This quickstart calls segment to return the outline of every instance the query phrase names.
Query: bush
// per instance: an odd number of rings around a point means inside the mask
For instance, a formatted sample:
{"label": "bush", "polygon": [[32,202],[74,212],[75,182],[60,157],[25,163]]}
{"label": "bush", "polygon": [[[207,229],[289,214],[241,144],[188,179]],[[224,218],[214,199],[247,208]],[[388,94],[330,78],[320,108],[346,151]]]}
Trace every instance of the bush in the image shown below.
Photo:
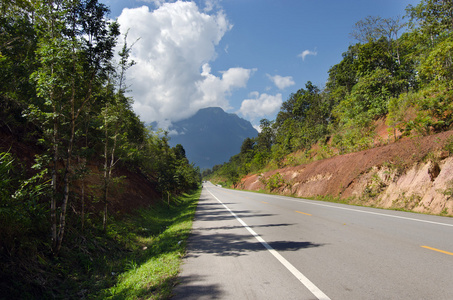
{"label": "bush", "polygon": [[35,252],[40,237],[48,227],[46,222],[48,209],[41,202],[41,197],[45,195],[47,184],[44,179],[45,170],[35,175],[30,178],[26,179],[21,167],[16,164],[13,156],[9,153],[4,152],[0,154],[0,239],[2,242],[1,252],[9,253],[8,255],[24,254],[31,255],[30,251]]}
{"label": "bush", "polygon": [[288,184],[284,179],[282,175],[278,172],[277,172],[266,179],[265,177],[260,177],[260,181],[265,185],[267,190],[270,192],[271,192],[283,186],[287,186]]}

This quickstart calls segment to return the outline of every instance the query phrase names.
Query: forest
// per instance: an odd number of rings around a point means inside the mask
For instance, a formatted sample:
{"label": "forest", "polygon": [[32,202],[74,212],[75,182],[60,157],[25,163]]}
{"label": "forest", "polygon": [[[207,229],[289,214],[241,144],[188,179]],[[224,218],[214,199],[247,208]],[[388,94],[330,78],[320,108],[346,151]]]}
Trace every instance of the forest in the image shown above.
{"label": "forest", "polygon": [[[119,170],[128,170],[145,178],[155,185],[160,201],[169,206],[180,196],[199,187],[201,171],[188,161],[183,146],[170,147],[166,132],[156,132],[146,126],[132,110],[133,99],[127,97],[127,70],[135,64],[129,57],[135,41],[127,41],[127,35],[120,36],[119,23],[108,19],[109,8],[96,0],[57,0],[45,1],[8,0],[0,2],[0,288],[2,297],[48,298],[71,297],[58,287],[72,266],[66,262],[72,259],[74,264],[80,263],[81,257],[86,257],[88,270],[95,256],[105,255],[106,246],[100,246],[112,231],[110,224],[122,214],[111,209],[111,191],[118,188],[125,178]],[[97,177],[96,184],[87,179]],[[83,243],[93,247],[82,247]],[[45,275],[55,273],[54,277]]]}
{"label": "forest", "polygon": [[[261,119],[259,137],[244,140],[239,153],[231,157],[228,163],[203,171],[203,178],[228,185],[235,185],[245,175],[288,166],[295,166],[309,161],[367,149],[376,146],[376,121],[385,120],[390,136],[389,140],[377,144],[384,144],[409,136],[429,135],[453,129],[453,93],[453,2],[444,0],[424,0],[415,6],[409,5],[403,17],[384,18],[377,16],[370,16],[356,23],[350,35],[354,42],[342,55],[342,60],[329,69],[327,82],[324,87],[318,87],[309,82],[292,94],[282,105],[275,120]],[[316,145],[316,157],[312,152]]]}

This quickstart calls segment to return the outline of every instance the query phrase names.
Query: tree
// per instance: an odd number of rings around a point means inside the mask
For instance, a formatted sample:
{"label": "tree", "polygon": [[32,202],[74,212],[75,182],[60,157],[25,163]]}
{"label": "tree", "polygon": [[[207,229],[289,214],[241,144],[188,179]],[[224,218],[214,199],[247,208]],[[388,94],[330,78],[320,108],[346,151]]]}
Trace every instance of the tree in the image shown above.
{"label": "tree", "polygon": [[364,19],[360,20],[355,23],[353,31],[350,34],[353,38],[357,40],[361,43],[366,43],[371,41],[375,41],[381,38],[383,34],[384,24],[385,24],[384,19],[378,16],[369,16]]}
{"label": "tree", "polygon": [[438,41],[438,38],[442,40],[445,36],[450,34],[453,29],[453,3],[449,0],[423,0],[416,6],[409,5],[406,10],[408,15],[410,18],[410,25],[419,43],[421,43],[422,48],[426,47],[433,48]]}
{"label": "tree", "polygon": [[174,152],[177,160],[181,160],[186,159],[186,153],[184,148],[181,144],[177,144],[174,148]]}
{"label": "tree", "polygon": [[247,137],[243,142],[241,146],[240,154],[245,157],[246,156],[248,156],[254,150],[255,142],[252,138]]}
{"label": "tree", "polygon": [[104,153],[103,192],[102,201],[104,205],[103,224],[104,232],[107,225],[108,205],[109,202],[108,197],[109,190],[112,179],[112,173],[115,166],[121,159],[121,154],[118,153],[118,148],[122,147],[131,148],[126,137],[129,130],[128,126],[128,121],[133,118],[136,114],[131,115],[130,100],[125,96],[126,88],[125,82],[126,76],[126,71],[136,63],[129,60],[130,53],[132,45],[129,47],[127,43],[127,32],[124,36],[124,43],[119,55],[120,59],[117,73],[111,70],[110,80],[117,83],[116,91],[110,82],[106,87],[106,95],[105,104],[100,115],[102,119],[102,129],[104,133]]}
{"label": "tree", "polygon": [[[39,57],[39,66],[37,70],[32,76],[36,83],[37,95],[43,100],[44,106],[30,106],[30,112],[42,120],[44,125],[49,125],[44,130],[49,133],[52,159],[51,167],[52,179],[51,215],[52,231],[52,250],[56,255],[61,248],[66,222],[66,215],[69,199],[73,162],[73,153],[75,142],[79,134],[79,119],[93,100],[92,96],[96,85],[103,79],[110,60],[113,56],[113,48],[116,42],[116,38],[119,33],[117,23],[110,23],[106,20],[105,16],[108,11],[106,7],[95,0],[90,0],[83,2],[65,0],[49,1],[43,3],[37,2],[36,7],[36,28],[39,38],[37,53]],[[57,198],[60,198],[57,181],[59,176],[63,184],[59,213],[59,220],[57,223]],[[64,162],[62,170],[60,162]]]}
{"label": "tree", "polygon": [[267,152],[269,152],[274,142],[274,138],[275,138],[273,130],[271,126],[272,126],[272,122],[267,119],[263,119],[261,120],[260,121],[260,127],[261,131],[258,135],[256,145],[258,151]]}

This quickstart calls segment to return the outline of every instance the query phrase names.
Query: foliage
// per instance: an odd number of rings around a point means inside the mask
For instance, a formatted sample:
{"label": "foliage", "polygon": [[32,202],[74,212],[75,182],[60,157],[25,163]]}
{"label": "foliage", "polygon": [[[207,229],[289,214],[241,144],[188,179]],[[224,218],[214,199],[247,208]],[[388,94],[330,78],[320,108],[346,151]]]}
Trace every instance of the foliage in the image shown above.
{"label": "foliage", "polygon": [[449,155],[453,155],[453,136],[450,136],[446,141],[446,142],[443,148],[446,151],[448,151]]}
{"label": "foliage", "polygon": [[11,255],[20,255],[36,253],[37,239],[42,238],[43,230],[47,225],[46,217],[48,212],[47,208],[41,203],[40,198],[46,195],[48,184],[44,178],[45,172],[42,171],[28,178],[23,170],[23,166],[19,165],[10,153],[6,152],[1,152],[0,157],[0,238],[2,242],[1,251],[5,251]]}
{"label": "foliage", "polygon": [[288,184],[284,179],[282,175],[278,172],[267,178],[261,177],[260,176],[260,180],[265,186],[268,191],[271,192],[282,187],[283,186],[287,186]]}
{"label": "foliage", "polygon": [[390,107],[388,122],[402,132],[408,135],[413,132],[419,134],[426,135],[451,129],[453,124],[453,115],[452,92],[443,84],[436,82],[417,92],[413,92],[400,96],[398,100],[394,99]]}

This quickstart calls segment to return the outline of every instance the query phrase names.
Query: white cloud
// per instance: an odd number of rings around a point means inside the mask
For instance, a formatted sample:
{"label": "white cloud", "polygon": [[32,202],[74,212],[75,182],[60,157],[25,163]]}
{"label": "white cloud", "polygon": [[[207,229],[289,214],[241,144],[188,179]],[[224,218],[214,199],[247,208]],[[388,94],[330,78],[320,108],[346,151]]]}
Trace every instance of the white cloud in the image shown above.
{"label": "white cloud", "polygon": [[170,3],[178,1],[176,0],[140,0],[140,2],[142,2],[154,4],[155,7],[159,7],[165,3]]}
{"label": "white cloud", "polygon": [[257,91],[250,94],[250,97],[254,97],[251,99],[246,99],[242,101],[241,107],[239,111],[242,115],[250,118],[255,119],[266,117],[270,117],[278,111],[281,106],[282,102],[282,94],[271,95],[264,93],[260,95]]}
{"label": "white cloud", "polygon": [[260,125],[259,124],[257,125],[251,125],[260,133],[262,131]]}
{"label": "white cloud", "polygon": [[316,56],[317,54],[316,49],[315,51],[305,50],[300,54],[298,56],[302,58],[303,62],[305,60],[306,56],[311,55]]}
{"label": "white cloud", "polygon": [[221,72],[221,77],[218,77],[212,74],[209,64],[203,64],[201,76],[204,78],[196,82],[198,93],[196,94],[200,97],[193,99],[192,106],[197,107],[196,111],[200,108],[212,106],[219,106],[225,109],[230,109],[230,107],[226,96],[230,95],[232,90],[235,88],[241,88],[245,87],[248,80],[254,70],[239,68],[231,68],[227,71]]}
{"label": "white cloud", "polygon": [[286,88],[295,84],[294,80],[293,80],[292,76],[288,76],[284,77],[279,75],[272,76],[268,74],[267,73],[268,78],[281,90],[285,89]]}
{"label": "white cloud", "polygon": [[131,95],[134,100],[133,108],[145,122],[156,121],[164,124],[163,120],[176,121],[189,117],[202,108],[212,106],[218,106],[228,110],[229,106],[227,97],[233,89],[245,87],[253,71],[249,69],[237,68],[232,68],[222,72],[217,76],[211,73],[209,62],[216,58],[216,47],[226,32],[230,30],[232,26],[222,11],[210,15],[200,11],[195,3],[178,1],[173,3],[166,3],[162,1],[160,6],[151,12],[147,6],[133,9],[124,9],[118,20],[124,33],[129,29],[128,40],[129,45],[135,40],[140,39],[132,48],[131,57],[137,64],[128,70],[127,77],[132,90]]}
{"label": "white cloud", "polygon": [[205,12],[209,12],[215,9],[216,8],[221,7],[219,1],[220,0],[206,0],[204,1],[205,6],[204,10]]}

